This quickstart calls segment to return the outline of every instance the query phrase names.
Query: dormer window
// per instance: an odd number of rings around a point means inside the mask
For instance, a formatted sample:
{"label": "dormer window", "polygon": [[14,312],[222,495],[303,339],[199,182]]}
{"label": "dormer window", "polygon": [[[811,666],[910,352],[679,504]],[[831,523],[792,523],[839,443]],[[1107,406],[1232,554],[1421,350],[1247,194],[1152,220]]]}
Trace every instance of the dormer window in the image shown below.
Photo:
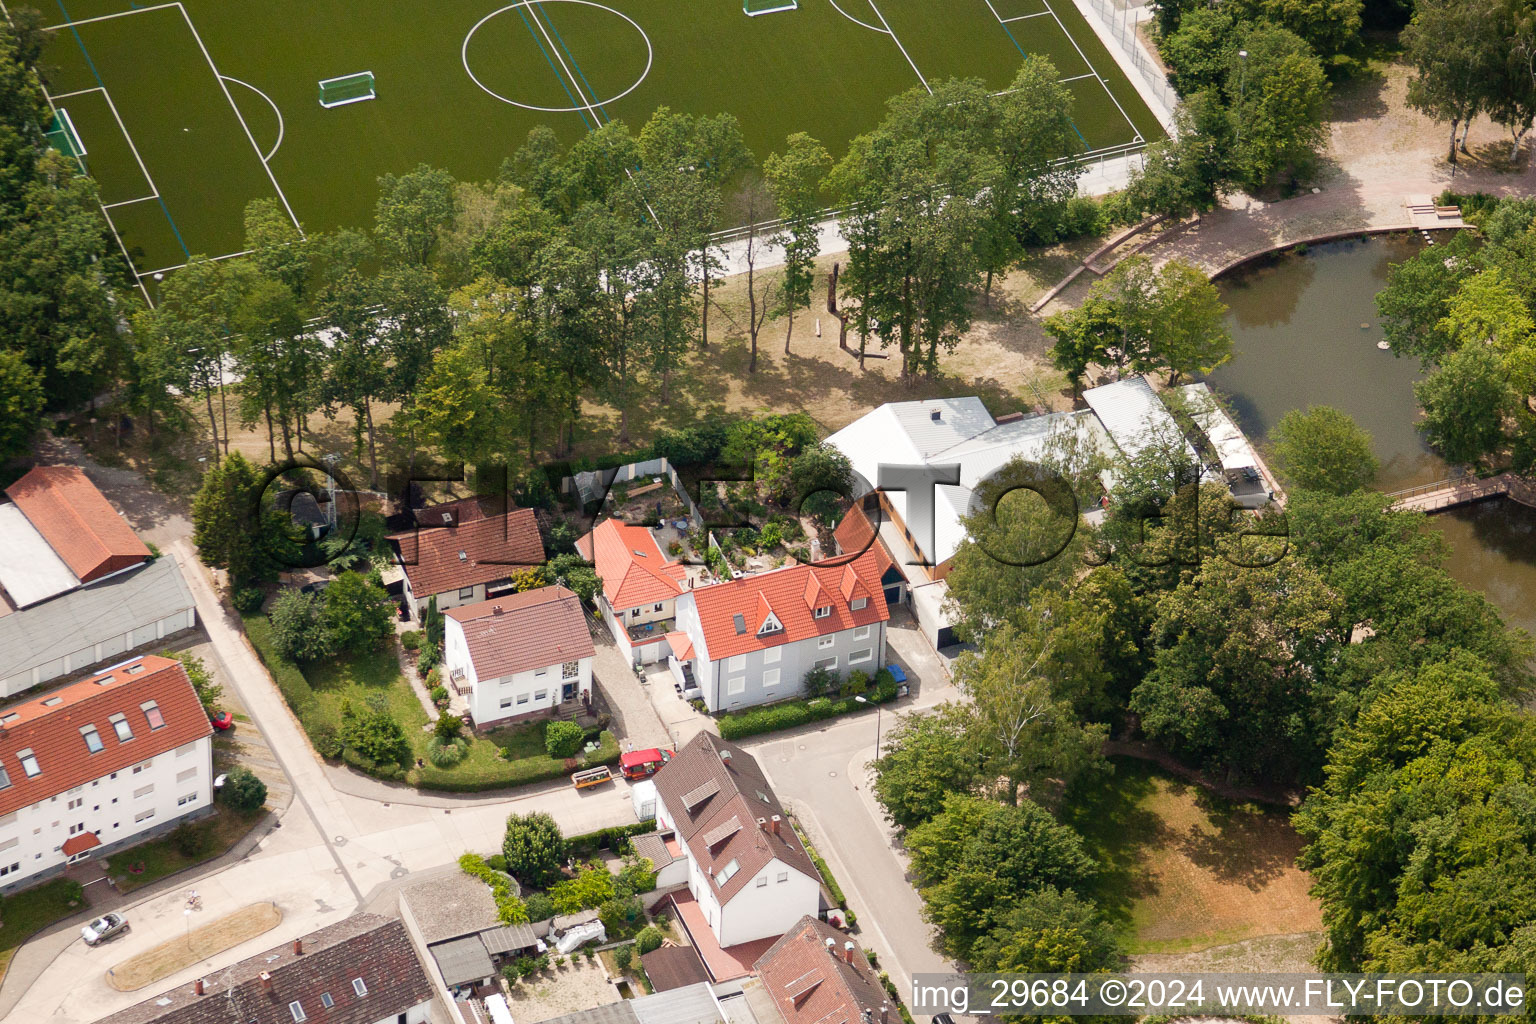
{"label": "dormer window", "polygon": [[771,614],[765,618],[758,631],[758,635],[765,635],[777,633],[783,631],[783,625],[776,617]]}
{"label": "dormer window", "polygon": [[104,750],[104,744],[94,724],[90,724],[80,728],[81,734],[90,753],[96,753]]}
{"label": "dormer window", "polygon": [[147,701],[140,705],[150,729],[153,731],[163,727],[165,723],[162,712],[155,701]]}
{"label": "dormer window", "polygon": [[18,752],[18,758],[27,777],[35,777],[40,774],[40,766],[31,747]]}
{"label": "dormer window", "polygon": [[832,610],[831,606],[819,606],[814,609],[814,618],[819,619],[828,618],[831,614]]}
{"label": "dormer window", "polygon": [[120,742],[125,742],[130,740],[134,737],[131,728],[124,715],[119,713],[109,716],[109,721],[113,726],[116,735]]}
{"label": "dormer window", "polygon": [[867,605],[868,598],[859,597],[854,599],[849,603],[852,610],[856,611],[864,609]]}

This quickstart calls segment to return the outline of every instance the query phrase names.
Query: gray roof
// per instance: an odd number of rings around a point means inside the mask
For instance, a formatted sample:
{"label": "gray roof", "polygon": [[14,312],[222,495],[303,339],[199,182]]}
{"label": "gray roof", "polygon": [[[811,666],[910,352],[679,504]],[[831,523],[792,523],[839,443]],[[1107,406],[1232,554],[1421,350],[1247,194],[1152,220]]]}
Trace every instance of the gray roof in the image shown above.
{"label": "gray roof", "polygon": [[73,652],[195,607],[192,599],[173,557],[160,557],[141,567],[80,588],[28,608],[0,617],[0,678],[8,678]]}
{"label": "gray roof", "polygon": [[714,1024],[724,1019],[708,982],[702,983],[605,1005],[549,1019],[539,1024]]}
{"label": "gray roof", "polygon": [[501,924],[489,887],[455,868],[436,878],[416,883],[403,890],[401,896],[405,901],[422,934],[423,941],[430,944],[495,928]]}
{"label": "gray roof", "polygon": [[0,583],[17,608],[29,606],[77,588],[81,582],[16,504],[0,504]]}
{"label": "gray roof", "polygon": [[428,951],[437,963],[446,984],[451,986],[474,982],[494,976],[496,972],[479,934],[428,945]]}
{"label": "gray roof", "polygon": [[535,946],[538,940],[530,924],[520,923],[512,925],[505,925],[480,931],[479,936],[489,954],[498,955]]}

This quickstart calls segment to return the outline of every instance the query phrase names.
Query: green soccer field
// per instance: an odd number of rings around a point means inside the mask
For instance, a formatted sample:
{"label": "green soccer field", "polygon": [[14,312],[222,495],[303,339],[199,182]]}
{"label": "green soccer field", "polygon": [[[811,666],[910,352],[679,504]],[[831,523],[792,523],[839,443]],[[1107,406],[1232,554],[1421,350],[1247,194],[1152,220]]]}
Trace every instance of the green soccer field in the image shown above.
{"label": "green soccer field", "polygon": [[[112,222],[141,276],[177,267],[191,255],[226,256],[241,250],[243,208],[253,198],[278,197],[307,231],[369,224],[378,175],[430,162],[465,180],[490,178],[536,124],[549,124],[568,142],[598,123],[619,119],[637,129],[661,104],[699,114],[733,112],[759,159],[780,146],[788,133],[807,130],[839,155],[850,138],[877,122],[887,98],[930,80],[973,75],[1000,89],[1010,82],[1024,54],[1048,55],[1075,97],[1073,117],[1084,151],[1130,146],[1161,136],[1163,130],[1071,2],[1061,0],[801,0],[799,9],[747,17],[739,0],[403,0],[239,0],[203,0],[137,5],[126,0],[42,0],[46,21],[57,28],[44,58],[47,90],[75,127]],[[327,109],[319,103],[319,81],[360,72],[374,74],[376,98]]]}

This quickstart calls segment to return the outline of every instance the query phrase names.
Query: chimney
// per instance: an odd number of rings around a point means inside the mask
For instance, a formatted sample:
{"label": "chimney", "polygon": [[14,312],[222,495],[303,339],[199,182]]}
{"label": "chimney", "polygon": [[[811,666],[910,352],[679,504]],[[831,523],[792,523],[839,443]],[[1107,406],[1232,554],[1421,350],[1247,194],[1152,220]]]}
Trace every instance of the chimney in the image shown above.
{"label": "chimney", "polygon": [[292,953],[297,956],[303,954],[302,943],[302,938],[294,938],[292,945]]}
{"label": "chimney", "polygon": [[732,756],[730,751],[726,749],[722,749],[719,753],[720,758],[725,765],[729,766],[731,761]]}
{"label": "chimney", "polygon": [[835,939],[829,937],[825,939],[825,946],[830,955],[836,957],[836,943]]}
{"label": "chimney", "polygon": [[760,829],[765,832],[769,832],[769,827],[767,819],[761,818],[757,818],[757,824]]}
{"label": "chimney", "polygon": [[855,944],[850,941],[844,943],[844,960],[850,965],[854,963]]}
{"label": "chimney", "polygon": [[264,991],[271,991],[271,977],[270,973],[266,971],[262,971],[258,976]]}
{"label": "chimney", "polygon": [[769,829],[773,834],[778,835],[780,831],[781,816],[777,815],[773,815],[770,820],[770,824]]}
{"label": "chimney", "polygon": [[493,606],[491,611],[494,616],[498,616],[503,614],[503,608],[499,604]]}
{"label": "chimney", "polygon": [[194,995],[199,996],[204,995],[205,983],[202,977],[196,979],[194,987]]}

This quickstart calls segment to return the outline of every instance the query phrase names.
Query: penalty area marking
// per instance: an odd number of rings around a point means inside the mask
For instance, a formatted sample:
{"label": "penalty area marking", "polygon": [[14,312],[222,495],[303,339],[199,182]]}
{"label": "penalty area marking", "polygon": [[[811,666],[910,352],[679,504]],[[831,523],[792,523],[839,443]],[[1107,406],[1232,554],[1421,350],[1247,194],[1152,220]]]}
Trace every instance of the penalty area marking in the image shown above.
{"label": "penalty area marking", "polygon": [[220,74],[221,78],[228,82],[242,86],[260,96],[272,109],[278,120],[278,134],[277,139],[269,151],[261,157],[263,163],[267,163],[276,152],[282,143],[285,132],[285,123],[278,105],[262,90],[249,83],[233,77]]}
{"label": "penalty area marking", "polygon": [[849,14],[838,4],[837,0],[827,0],[838,13],[851,22],[861,27],[874,32],[882,34],[890,34],[887,30],[867,23]]}
{"label": "penalty area marking", "polygon": [[[461,47],[461,60],[466,73],[481,90],[501,102],[531,111],[554,113],[581,113],[589,110],[590,106],[601,107],[614,103],[628,95],[640,86],[648,76],[654,60],[654,52],[650,39],[638,23],[622,12],[592,0],[518,0],[486,15],[469,30]],[[500,15],[521,8],[528,9],[537,19],[537,12],[533,10],[540,2],[577,4],[608,12],[626,21],[638,32],[646,47],[647,55],[645,66],[637,79],[625,90],[609,98],[594,101],[589,105],[575,105],[563,107],[540,106],[521,102],[502,95],[484,84],[475,74],[470,65],[468,49],[475,34],[488,22]]]}

